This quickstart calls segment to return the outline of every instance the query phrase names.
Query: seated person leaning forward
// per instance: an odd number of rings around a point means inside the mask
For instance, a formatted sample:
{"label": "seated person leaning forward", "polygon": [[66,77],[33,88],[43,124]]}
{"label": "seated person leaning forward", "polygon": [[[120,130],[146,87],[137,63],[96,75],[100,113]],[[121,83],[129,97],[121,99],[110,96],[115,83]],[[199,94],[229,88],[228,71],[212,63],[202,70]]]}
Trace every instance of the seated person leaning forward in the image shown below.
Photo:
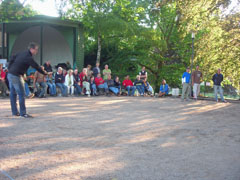
{"label": "seated person leaning forward", "polygon": [[[46,79],[46,75],[41,74],[40,72],[36,71],[34,75],[33,87],[37,89],[37,96],[40,98],[46,97],[46,94],[45,96],[47,88]],[[44,66],[41,66],[41,68],[44,72]]]}
{"label": "seated person leaning forward", "polygon": [[143,79],[142,81],[140,75],[137,75],[137,77],[135,81],[134,82],[134,86],[136,86],[136,88],[141,96],[145,95],[144,94],[144,90]]}
{"label": "seated person leaning forward", "polygon": [[153,95],[153,89],[147,80],[147,78],[144,78],[143,83],[144,89],[147,94]]}
{"label": "seated person leaning forward", "polygon": [[167,95],[168,95],[169,88],[167,83],[166,85],[166,80],[163,79],[162,82],[161,87],[160,85],[159,96],[160,97]]}
{"label": "seated person leaning forward", "polygon": [[67,85],[66,87],[64,83],[65,79],[65,78],[63,74],[63,69],[60,67],[58,67],[58,70],[55,75],[55,81],[56,87],[60,88],[61,92],[62,93],[58,95],[60,96],[67,96]]}
{"label": "seated person leaning forward", "polygon": [[25,73],[23,76],[24,84],[25,96],[28,98],[32,98],[36,95],[33,93],[32,94],[29,88],[29,86],[27,82],[27,77]]}
{"label": "seated person leaning forward", "polygon": [[47,84],[49,88],[50,97],[51,96],[56,96],[57,92],[56,91],[56,85],[54,81],[55,81],[53,75],[53,73],[52,72],[48,72],[47,79],[46,77],[47,81]]}
{"label": "seated person leaning forward", "polygon": [[128,91],[128,96],[134,96],[136,88],[137,87],[133,86],[133,84],[131,80],[130,81],[129,76],[128,74],[125,78],[125,79],[122,84],[123,84],[124,88]]}
{"label": "seated person leaning forward", "polygon": [[81,83],[82,87],[82,89],[86,89],[86,95],[90,96],[91,92],[90,87],[90,83],[88,82],[87,69],[88,68],[83,68],[83,69],[79,76],[80,78]]}
{"label": "seated person leaning forward", "polygon": [[119,96],[119,92],[120,92],[118,88],[116,87],[115,86],[114,80],[112,79],[111,78],[111,74],[109,74],[107,80],[105,82],[107,83],[109,90],[110,91],[114,93],[115,95]]}
{"label": "seated person leaning forward", "polygon": [[96,79],[95,77],[95,82],[98,89],[104,89],[106,95],[110,94],[109,93],[108,87],[106,82],[105,84],[105,82],[102,78],[100,73],[98,73]]}

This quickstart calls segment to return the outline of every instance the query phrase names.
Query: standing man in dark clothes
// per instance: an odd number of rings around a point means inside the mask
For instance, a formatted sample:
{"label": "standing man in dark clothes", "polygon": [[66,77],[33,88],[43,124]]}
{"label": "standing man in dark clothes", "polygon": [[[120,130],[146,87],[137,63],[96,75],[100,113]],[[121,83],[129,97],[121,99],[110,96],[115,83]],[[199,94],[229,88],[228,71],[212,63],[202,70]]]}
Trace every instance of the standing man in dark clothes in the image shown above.
{"label": "standing man in dark clothes", "polygon": [[102,73],[99,71],[101,71],[99,67],[100,65],[100,63],[98,61],[96,64],[96,67],[93,68],[93,74],[95,78],[96,78],[99,73]]}
{"label": "standing man in dark clothes", "polygon": [[218,102],[218,90],[221,98],[222,103],[223,102],[226,102],[223,97],[223,90],[221,86],[221,82],[223,81],[223,75],[221,73],[221,69],[218,69],[217,73],[215,75],[214,74],[212,79],[214,83],[214,92],[216,101]]}
{"label": "standing man in dark clothes", "polygon": [[[40,66],[35,62],[32,56],[37,54],[39,46],[35,43],[30,43],[28,49],[28,51],[22,52],[19,53],[11,58],[8,69],[9,69],[8,77],[10,89],[10,98],[12,114],[15,116],[20,116],[25,118],[29,118],[33,116],[26,113],[25,98],[24,99],[25,94],[24,89],[24,81],[23,76],[26,72],[30,65],[31,66],[41,73],[47,76],[47,72],[42,70]],[[17,95],[19,96],[20,114],[17,108],[16,99],[17,101]]]}

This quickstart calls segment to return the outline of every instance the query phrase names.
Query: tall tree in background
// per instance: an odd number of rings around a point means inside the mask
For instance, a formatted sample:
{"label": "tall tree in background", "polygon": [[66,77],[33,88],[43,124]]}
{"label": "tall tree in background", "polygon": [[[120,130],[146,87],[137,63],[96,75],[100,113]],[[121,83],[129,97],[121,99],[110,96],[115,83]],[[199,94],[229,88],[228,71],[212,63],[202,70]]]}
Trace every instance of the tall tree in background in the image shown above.
{"label": "tall tree in background", "polygon": [[9,20],[14,20],[21,19],[23,17],[27,17],[32,16],[36,14],[36,12],[32,10],[31,6],[25,4],[26,2],[27,1],[23,1],[22,3],[18,0],[3,0],[0,4],[0,22],[5,22]]}
{"label": "tall tree in background", "polygon": [[[238,14],[226,17],[221,16],[221,9],[229,5],[230,0],[194,0],[190,1],[186,0],[169,1],[163,0],[158,1],[142,0],[104,0],[96,1],[85,0],[79,1],[75,0],[65,1],[65,8],[70,7],[67,12],[59,13],[64,17],[81,20],[86,28],[86,45],[88,53],[96,54],[97,62],[102,57],[110,64],[115,74],[119,75],[131,73],[136,75],[141,66],[145,66],[149,72],[150,81],[153,82],[155,87],[158,87],[162,78],[166,79],[171,86],[181,86],[180,77],[186,66],[190,65],[191,53],[191,32],[193,31],[197,33],[195,41],[196,49],[194,63],[198,63],[204,69],[209,69],[204,72],[205,81],[210,79],[216,66],[222,66],[225,77],[230,77],[236,85],[239,74],[239,49],[237,48],[239,36],[239,23],[235,23],[238,18]],[[228,42],[227,46],[225,42]]]}

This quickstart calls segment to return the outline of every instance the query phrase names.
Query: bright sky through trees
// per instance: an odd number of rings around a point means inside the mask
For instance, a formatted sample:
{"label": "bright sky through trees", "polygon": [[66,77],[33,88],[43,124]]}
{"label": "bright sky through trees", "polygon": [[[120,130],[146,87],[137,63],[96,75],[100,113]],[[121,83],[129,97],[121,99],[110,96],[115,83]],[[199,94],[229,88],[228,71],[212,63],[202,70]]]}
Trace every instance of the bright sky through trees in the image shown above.
{"label": "bright sky through trees", "polygon": [[[39,13],[44,15],[57,17],[58,16],[58,12],[57,12],[55,4],[55,0],[25,0],[27,2],[24,4],[30,4],[33,8],[35,10]],[[230,10],[240,11],[240,6],[237,2],[239,1],[237,0],[232,0],[232,2],[228,9],[228,10],[225,11],[224,14],[228,14],[232,11]],[[20,0],[20,2],[23,2],[24,0]]]}

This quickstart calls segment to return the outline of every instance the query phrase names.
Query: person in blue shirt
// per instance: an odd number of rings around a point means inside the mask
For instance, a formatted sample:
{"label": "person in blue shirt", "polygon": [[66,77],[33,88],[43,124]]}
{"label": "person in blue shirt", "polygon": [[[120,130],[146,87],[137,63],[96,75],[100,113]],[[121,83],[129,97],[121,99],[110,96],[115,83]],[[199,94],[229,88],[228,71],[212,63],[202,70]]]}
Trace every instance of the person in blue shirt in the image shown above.
{"label": "person in blue shirt", "polygon": [[191,74],[189,73],[190,71],[189,67],[185,70],[187,71],[183,73],[182,78],[182,86],[183,86],[182,91],[182,95],[181,97],[183,102],[186,97],[187,102],[189,99],[190,91],[191,85],[190,87]]}
{"label": "person in blue shirt", "polygon": [[166,81],[164,78],[162,81],[161,87],[160,85],[159,96],[160,97],[167,95],[168,95],[169,88],[167,83],[166,85]]}

